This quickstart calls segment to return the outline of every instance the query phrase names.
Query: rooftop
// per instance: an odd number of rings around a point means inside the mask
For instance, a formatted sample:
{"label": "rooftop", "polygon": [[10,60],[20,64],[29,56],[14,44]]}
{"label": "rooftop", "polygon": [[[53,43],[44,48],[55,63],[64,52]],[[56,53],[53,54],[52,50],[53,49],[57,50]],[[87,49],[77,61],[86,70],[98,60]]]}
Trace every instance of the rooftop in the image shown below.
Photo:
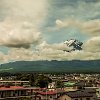
{"label": "rooftop", "polygon": [[67,91],[61,90],[54,90],[48,91],[49,90],[42,92],[44,91],[40,92],[39,93],[39,94],[43,95],[47,95],[45,94],[49,95],[53,95],[59,93],[65,93]]}
{"label": "rooftop", "polygon": [[24,89],[24,87],[20,86],[2,86],[4,87],[0,87],[0,91],[9,90],[15,90]]}
{"label": "rooftop", "polygon": [[92,97],[93,95],[85,91],[70,91],[72,92],[68,92],[67,95],[72,98],[87,97]]}
{"label": "rooftop", "polygon": [[72,86],[76,84],[73,82],[64,82],[64,85],[67,86]]}
{"label": "rooftop", "polygon": [[50,91],[42,92],[38,92],[42,95],[47,95],[45,94],[49,95],[52,95],[57,93],[56,89],[55,91]]}

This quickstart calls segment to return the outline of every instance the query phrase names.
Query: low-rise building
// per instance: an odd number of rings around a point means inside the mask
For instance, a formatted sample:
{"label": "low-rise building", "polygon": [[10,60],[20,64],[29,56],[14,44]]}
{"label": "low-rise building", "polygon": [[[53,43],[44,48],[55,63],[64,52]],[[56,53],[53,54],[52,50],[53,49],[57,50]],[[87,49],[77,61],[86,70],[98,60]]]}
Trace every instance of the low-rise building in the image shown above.
{"label": "low-rise building", "polygon": [[56,82],[53,82],[48,84],[48,89],[51,90],[55,90],[56,86]]}
{"label": "low-rise building", "polygon": [[41,91],[43,92],[38,92],[37,98],[38,96],[39,100],[63,100],[59,97],[61,97],[67,94],[66,93],[64,90],[52,90],[50,91],[43,91],[45,92]]}
{"label": "low-rise building", "polygon": [[11,84],[15,86],[23,86],[21,85],[26,86],[30,86],[29,81],[13,81],[15,80],[11,81],[13,80],[9,81],[4,81],[0,80],[0,85],[4,85]]}
{"label": "low-rise building", "polygon": [[87,92],[81,91],[76,91],[72,92],[68,92],[66,95],[66,99],[64,100],[94,100],[94,99],[93,95]]}
{"label": "low-rise building", "polygon": [[32,92],[27,92],[30,90],[23,88],[25,87],[19,86],[3,86],[5,87],[0,87],[0,99],[3,100],[13,100],[13,99],[15,100],[19,100],[23,98],[28,98],[26,97],[30,98],[29,97],[31,98],[32,94]]}
{"label": "low-rise building", "polygon": [[[65,91],[60,89],[52,90],[51,91],[48,89],[43,89],[39,88],[29,87],[25,88],[27,87],[17,86],[2,86],[4,87],[0,87],[0,100],[59,100],[57,99],[61,97],[60,96],[64,95],[66,92]],[[62,100],[61,98],[60,100]]]}

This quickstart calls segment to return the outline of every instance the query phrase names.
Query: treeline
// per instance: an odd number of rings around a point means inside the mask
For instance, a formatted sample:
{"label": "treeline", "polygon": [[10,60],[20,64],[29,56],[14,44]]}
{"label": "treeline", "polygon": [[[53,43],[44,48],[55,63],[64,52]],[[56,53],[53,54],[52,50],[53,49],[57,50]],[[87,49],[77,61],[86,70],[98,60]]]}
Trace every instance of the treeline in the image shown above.
{"label": "treeline", "polygon": [[2,72],[0,73],[0,77],[5,77],[12,76],[16,76],[22,74],[32,74],[36,75],[41,74],[41,75],[48,74],[55,75],[59,75],[72,74],[100,74],[100,72],[95,72],[89,71],[91,72],[84,72],[86,71],[82,72],[47,72],[49,73],[45,72],[32,72],[34,71],[30,72],[31,71],[27,72],[19,72],[15,73],[7,72]]}
{"label": "treeline", "polygon": [[[19,81],[20,80],[20,81],[29,81],[30,86],[36,86],[36,87],[44,88],[47,87],[49,83],[51,83],[52,82],[52,79],[50,79],[50,78],[42,74],[41,75],[36,73],[8,73],[8,72],[0,73],[0,77],[5,77],[5,78],[7,77],[8,78],[8,77],[13,77],[13,79],[12,80],[16,80],[17,81],[18,80]],[[13,77],[14,76],[14,77]]]}
{"label": "treeline", "polygon": [[44,88],[48,86],[48,84],[52,82],[52,81],[53,80],[48,77],[44,75],[34,74],[30,73],[32,74],[28,74],[24,73],[23,74],[19,73],[18,75],[17,73],[15,80],[28,81],[29,81],[30,85],[32,86],[41,87],[39,88]]}
{"label": "treeline", "polygon": [[[12,80],[19,81],[19,80],[22,81],[29,81],[29,85],[32,86],[43,88],[47,88],[48,84],[52,82],[52,79],[50,78],[46,75],[48,73],[43,74],[45,73],[28,73],[24,72],[20,73],[13,73],[3,72],[5,73],[0,73],[0,77],[5,77],[5,79],[9,77],[12,77]],[[63,85],[62,81],[58,80],[56,80],[56,87],[63,87]],[[61,74],[55,73],[56,74],[52,73],[52,75],[64,75],[64,73],[59,73]],[[6,84],[9,85],[13,85],[11,84]],[[23,85],[22,83],[21,85]]]}

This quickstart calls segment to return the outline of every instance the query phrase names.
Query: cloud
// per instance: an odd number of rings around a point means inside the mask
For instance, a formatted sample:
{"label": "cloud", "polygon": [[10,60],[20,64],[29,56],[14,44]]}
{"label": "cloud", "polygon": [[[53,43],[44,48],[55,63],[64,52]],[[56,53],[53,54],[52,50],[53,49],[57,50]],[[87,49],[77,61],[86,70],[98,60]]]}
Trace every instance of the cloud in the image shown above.
{"label": "cloud", "polygon": [[87,21],[80,20],[72,18],[73,19],[62,20],[64,21],[62,21],[58,19],[56,20],[56,24],[59,29],[63,28],[67,28],[72,27],[70,28],[75,28],[79,29],[82,33],[86,33],[91,35],[94,36],[99,35],[100,31],[100,19],[96,19]]}
{"label": "cloud", "polygon": [[56,19],[57,17],[59,21],[59,19],[62,20],[67,18],[68,19],[73,18],[83,20],[96,19],[100,17],[100,10],[99,12],[100,6],[100,0],[93,0],[95,1],[91,0],[74,0],[76,1],[72,0],[68,1],[70,0],[65,0],[59,1],[61,0],[55,0],[53,3],[53,7],[52,12],[54,17],[55,16]]}
{"label": "cloud", "polygon": [[2,61],[4,56],[4,55],[1,51],[0,53],[0,61]]}
{"label": "cloud", "polygon": [[[0,59],[2,62],[17,61],[23,60],[28,61],[44,60],[57,60],[61,61],[64,60],[62,61],[69,60],[93,60],[100,59],[100,52],[93,52],[90,50],[85,49],[80,51],[78,50],[70,52],[64,52],[63,49],[69,50],[68,49],[68,47],[67,46],[62,44],[63,43],[49,44],[45,42],[44,42],[42,43],[38,46],[37,47],[36,49],[32,50],[31,48],[27,49],[23,48],[17,49],[19,48],[13,48],[8,51],[8,54],[6,54],[0,53]],[[87,41],[85,45],[88,43]]]}
{"label": "cloud", "polygon": [[68,50],[68,51],[72,49],[72,48],[67,46],[67,45],[63,43],[59,43],[49,44],[45,41],[44,41],[39,45],[37,47],[39,50],[43,49],[41,50],[46,49],[61,50]]}
{"label": "cloud", "polygon": [[0,45],[6,46],[9,47],[14,47],[18,48],[22,47],[24,48],[28,48],[32,45],[30,44],[38,44],[41,40],[42,36],[41,38],[41,31],[40,33],[39,29],[43,23],[47,13],[47,8],[46,10],[47,4],[47,0],[41,0],[43,1],[37,0],[38,1],[30,0],[25,0],[27,1],[21,0],[12,0],[8,1],[6,0],[2,0],[1,3],[3,5],[0,10],[2,11],[2,13],[3,19],[0,15],[1,22],[0,23]]}
{"label": "cloud", "polygon": [[94,37],[90,39],[85,43],[83,47],[85,51],[92,52],[94,52],[99,53],[100,51],[100,36],[98,37]]}
{"label": "cloud", "polygon": [[[56,0],[56,4],[54,0],[49,11],[50,11],[48,14],[48,8],[49,0],[8,0],[1,0],[0,3],[0,45],[4,46],[11,47],[6,54],[0,52],[0,61],[5,62],[21,60],[76,60],[74,59],[81,60],[89,60],[100,59],[100,45],[99,47],[100,41],[99,35],[100,33],[100,19],[96,19],[98,18],[96,17],[100,15],[100,10],[99,12],[100,6],[100,2],[86,2],[77,0],[77,4],[75,1],[70,2],[69,0],[64,2]],[[47,26],[51,28],[50,25],[54,25],[52,23],[53,20],[53,23],[56,18],[56,23],[57,27],[56,28],[52,26],[55,34],[51,34],[53,38],[53,39],[57,36],[58,29],[56,32],[56,29],[71,28],[72,30],[76,28],[77,29],[82,33],[89,34],[92,36],[97,36],[99,37],[92,38],[87,41],[86,42],[83,47],[83,50],[79,51],[78,50],[70,52],[64,52],[64,50],[66,51],[72,49],[68,47],[65,44],[61,43],[48,44],[47,42],[41,42],[42,38],[42,33],[40,32],[40,28],[42,27],[45,22],[46,15],[50,17],[46,19],[47,25]],[[49,35],[50,37],[50,32],[46,33],[46,37],[43,38],[47,39]],[[29,47],[32,45],[36,45],[36,48],[33,49]],[[66,39],[65,34],[64,36],[64,40]],[[61,33],[65,32],[66,31],[61,31]],[[45,28],[41,29],[45,31]],[[49,41],[53,41],[55,40],[51,40]],[[59,39],[59,37],[56,38]],[[87,1],[89,0],[84,0]],[[67,7],[66,5],[67,2]]]}
{"label": "cloud", "polygon": [[33,50],[31,48],[27,49],[23,48],[17,49],[19,48],[11,48],[6,55],[2,53],[2,62],[17,61],[24,60],[29,61],[44,60],[61,60],[68,59],[68,56],[65,54],[67,53],[62,50],[68,50],[72,48],[67,47],[67,45],[63,43],[48,44],[45,40],[44,42],[37,46],[38,47]]}
{"label": "cloud", "polygon": [[81,26],[82,31],[84,31],[88,33],[89,33],[94,36],[99,35],[100,35],[100,19],[96,19],[94,20],[90,20],[86,22],[83,23],[82,28]]}
{"label": "cloud", "polygon": [[[57,32],[57,29],[65,31],[62,29],[70,30],[70,28],[73,32],[75,29],[80,33],[82,33],[87,34],[93,36],[98,36],[100,32],[100,13],[99,9],[100,5],[100,1],[98,0],[81,0],[83,1],[77,0],[77,3],[76,1],[74,2],[73,0],[71,1],[64,2],[64,5],[63,3],[59,3],[65,6],[62,6],[62,9],[60,9],[59,4],[58,7],[56,9],[59,14],[55,14],[58,15],[55,17],[59,19],[56,19],[55,24],[56,22],[56,27],[54,31],[56,30]],[[57,2],[55,3],[58,4]],[[54,30],[54,27],[53,28]]]}
{"label": "cloud", "polygon": [[1,28],[0,33],[0,45],[1,45],[9,47],[14,47],[18,48],[22,47],[24,48],[28,48],[32,45],[30,44],[38,44],[41,40],[41,33],[36,31],[35,30],[30,23],[26,22],[28,23],[22,23],[24,22],[20,23],[15,22],[17,23],[11,23],[13,22],[9,20],[7,21],[6,19],[6,21],[0,24],[0,30]]}

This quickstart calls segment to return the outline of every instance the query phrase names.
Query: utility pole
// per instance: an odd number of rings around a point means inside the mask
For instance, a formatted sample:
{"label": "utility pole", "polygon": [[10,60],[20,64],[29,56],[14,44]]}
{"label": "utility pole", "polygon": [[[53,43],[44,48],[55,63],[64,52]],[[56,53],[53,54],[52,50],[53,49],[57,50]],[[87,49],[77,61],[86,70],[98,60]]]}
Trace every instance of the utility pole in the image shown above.
{"label": "utility pole", "polygon": [[46,100],[47,100],[47,88],[46,90]]}

